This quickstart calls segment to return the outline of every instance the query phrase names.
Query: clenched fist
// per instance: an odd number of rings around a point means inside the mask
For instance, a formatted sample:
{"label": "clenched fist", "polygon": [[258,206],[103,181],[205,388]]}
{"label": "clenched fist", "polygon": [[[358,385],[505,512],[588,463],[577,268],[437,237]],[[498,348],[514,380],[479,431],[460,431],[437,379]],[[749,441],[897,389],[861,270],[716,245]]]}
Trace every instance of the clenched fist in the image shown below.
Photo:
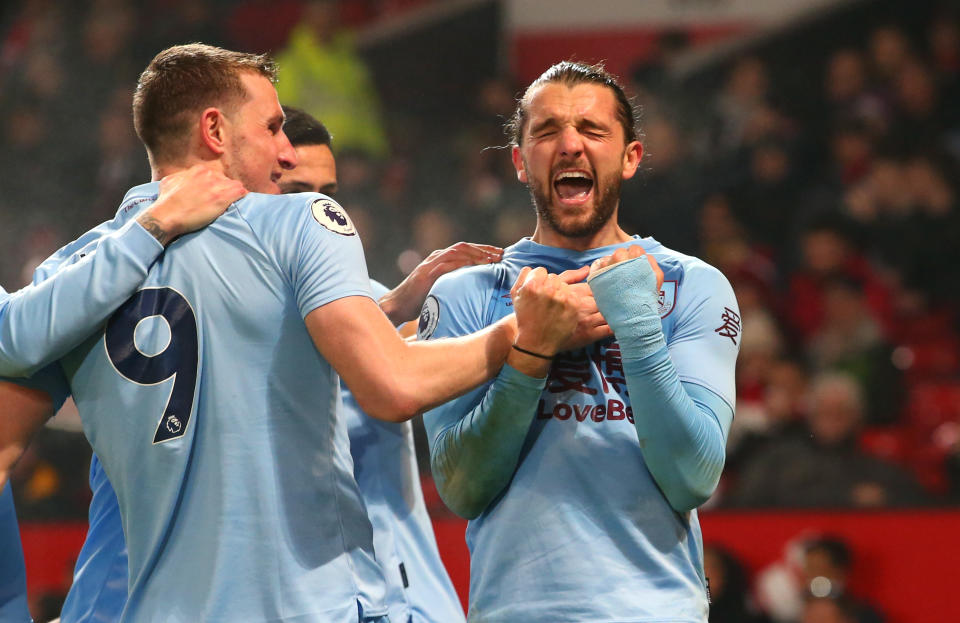
{"label": "clenched fist", "polygon": [[[524,267],[510,292],[517,320],[518,332],[516,342],[517,347],[549,358],[556,354],[569,339],[577,327],[580,307],[580,296],[560,276],[548,273],[543,267],[534,268]],[[517,359],[516,352],[507,360],[527,374],[534,369],[538,374],[549,368],[549,360],[527,355],[519,358],[529,365],[516,366],[513,361]]]}

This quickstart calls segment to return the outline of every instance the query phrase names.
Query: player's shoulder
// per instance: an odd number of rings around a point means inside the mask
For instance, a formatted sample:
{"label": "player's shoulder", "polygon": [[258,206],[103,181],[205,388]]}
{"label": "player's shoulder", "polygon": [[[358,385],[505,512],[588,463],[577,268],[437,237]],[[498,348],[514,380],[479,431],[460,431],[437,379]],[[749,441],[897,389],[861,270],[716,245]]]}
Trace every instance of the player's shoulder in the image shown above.
{"label": "player's shoulder", "polygon": [[301,227],[309,223],[315,224],[332,233],[342,236],[354,236],[358,233],[346,210],[335,200],[325,195],[317,193],[295,193],[280,195],[272,195],[257,193],[250,193],[237,203],[238,213],[253,226],[262,227]]}
{"label": "player's shoulder", "polygon": [[729,286],[728,280],[720,270],[698,257],[669,248],[659,243],[657,243],[648,249],[664,273],[665,279],[676,279],[683,283],[691,285],[697,284],[704,285],[717,284],[715,285],[725,284]]}
{"label": "player's shoulder", "polygon": [[480,293],[497,287],[506,268],[503,262],[470,266],[463,267],[441,276],[435,283],[431,291],[432,294],[438,294],[442,295]]}
{"label": "player's shoulder", "polygon": [[266,194],[251,192],[235,203],[238,211],[248,220],[259,218],[270,219],[270,217],[278,217],[288,213],[304,214],[309,211],[314,201],[326,197],[317,193]]}
{"label": "player's shoulder", "polygon": [[463,334],[481,328],[488,307],[500,282],[500,276],[504,270],[502,263],[464,267],[444,275],[436,281],[423,305],[418,325],[418,335],[421,340],[432,338],[439,327],[441,336]]}
{"label": "player's shoulder", "polygon": [[142,210],[154,202],[158,198],[159,192],[159,182],[151,182],[135,186],[129,189],[122,200],[113,221],[121,223],[125,222],[139,214]]}

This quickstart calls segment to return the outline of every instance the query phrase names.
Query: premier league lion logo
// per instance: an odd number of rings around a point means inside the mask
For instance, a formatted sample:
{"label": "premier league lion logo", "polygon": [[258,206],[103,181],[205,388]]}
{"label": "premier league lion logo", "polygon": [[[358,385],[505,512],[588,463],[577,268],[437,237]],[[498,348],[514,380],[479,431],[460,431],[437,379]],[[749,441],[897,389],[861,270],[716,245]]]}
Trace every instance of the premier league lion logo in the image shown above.
{"label": "premier league lion logo", "polygon": [[341,235],[350,236],[357,234],[355,228],[346,212],[341,206],[331,199],[327,198],[322,198],[314,201],[311,207],[312,213],[315,219],[320,225],[333,232]]}
{"label": "premier league lion logo", "polygon": [[440,307],[439,301],[435,296],[431,295],[425,301],[420,314],[418,325],[418,339],[425,340],[431,338],[439,323]]}

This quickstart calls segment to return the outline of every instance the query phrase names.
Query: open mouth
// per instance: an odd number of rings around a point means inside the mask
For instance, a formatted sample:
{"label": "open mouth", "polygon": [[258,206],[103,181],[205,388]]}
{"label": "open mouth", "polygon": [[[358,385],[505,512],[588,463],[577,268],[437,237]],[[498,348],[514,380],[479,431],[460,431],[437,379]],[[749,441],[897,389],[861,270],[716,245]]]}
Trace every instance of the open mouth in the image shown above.
{"label": "open mouth", "polygon": [[592,177],[588,172],[579,170],[573,171],[563,171],[555,175],[553,183],[555,191],[560,200],[565,203],[576,204],[582,203],[588,199],[592,191],[594,185],[594,181]]}

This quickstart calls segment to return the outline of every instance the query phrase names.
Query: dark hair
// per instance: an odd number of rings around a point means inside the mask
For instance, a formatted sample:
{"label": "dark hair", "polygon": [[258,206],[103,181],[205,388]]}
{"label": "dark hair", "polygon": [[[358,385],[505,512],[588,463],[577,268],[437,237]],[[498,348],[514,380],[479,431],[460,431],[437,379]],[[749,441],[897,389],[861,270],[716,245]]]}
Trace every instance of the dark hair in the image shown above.
{"label": "dark hair", "polygon": [[241,81],[241,73],[246,72],[256,73],[276,82],[277,66],[267,55],[258,55],[232,51],[198,43],[170,47],[157,54],[140,76],[133,100],[134,123],[137,134],[155,161],[168,162],[180,156],[186,146],[192,115],[210,106],[225,108],[238,106],[249,96]]}
{"label": "dark hair", "polygon": [[634,108],[627,97],[622,87],[615,76],[606,71],[602,63],[590,65],[571,61],[561,61],[548,69],[529,86],[518,101],[515,112],[504,128],[512,145],[521,146],[523,129],[527,115],[528,98],[534,89],[548,83],[559,83],[569,87],[586,83],[599,84],[612,89],[617,101],[617,116],[623,127],[627,143],[637,140],[636,115]]}
{"label": "dark hair", "polygon": [[283,105],[282,108],[285,115],[283,130],[294,147],[305,145],[322,145],[331,146],[332,137],[324,124],[308,113],[299,108]]}
{"label": "dark hair", "polygon": [[816,551],[822,552],[827,555],[831,562],[838,567],[845,569],[849,569],[852,563],[852,554],[850,549],[846,542],[839,538],[826,536],[814,539],[805,544],[805,552],[808,553]]}

